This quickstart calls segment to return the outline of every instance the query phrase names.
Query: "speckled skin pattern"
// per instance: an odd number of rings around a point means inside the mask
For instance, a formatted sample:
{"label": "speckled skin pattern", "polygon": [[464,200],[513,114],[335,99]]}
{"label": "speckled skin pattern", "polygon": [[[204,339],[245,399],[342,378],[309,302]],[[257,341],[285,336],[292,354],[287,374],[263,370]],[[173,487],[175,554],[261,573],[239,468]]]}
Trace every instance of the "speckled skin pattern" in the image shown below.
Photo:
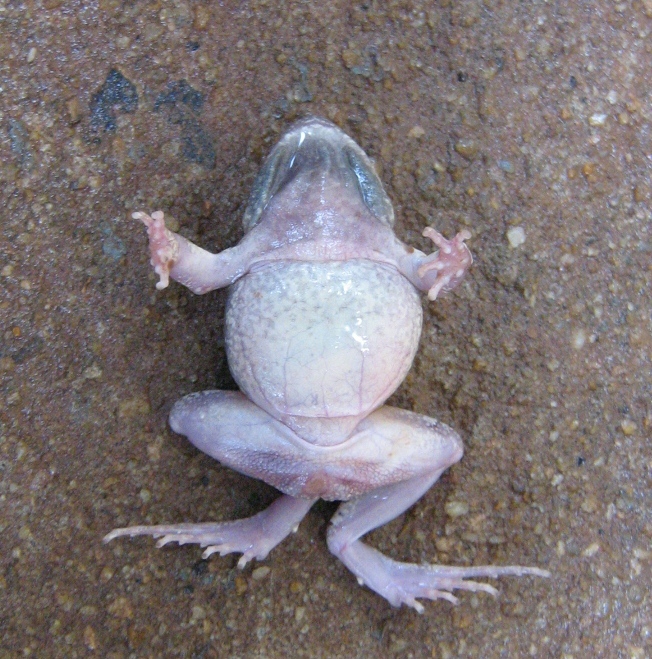
{"label": "speckled skin pattern", "polygon": [[134,215],[147,225],[153,266],[160,277],[159,288],[167,286],[170,277],[200,294],[232,283],[226,317],[226,341],[229,364],[242,392],[208,391],[188,396],[175,405],[170,415],[170,426],[223,464],[275,486],[284,493],[268,509],[251,518],[230,522],[132,527],[114,530],[104,540],[126,535],[160,536],[159,546],[173,541],[209,547],[203,554],[240,552],[242,566],[253,557],[261,559],[293,530],[318,498],[344,500],[328,529],[328,547],[359,579],[394,605],[405,603],[422,612],[418,598],[455,600],[452,589],[495,592],[494,588],[469,578],[528,574],[547,577],[546,571],[515,566],[458,568],[395,562],[359,540],[367,532],[393,519],[416,501],[463,452],[457,433],[437,420],[383,405],[409,371],[418,343],[423,318],[417,288],[433,299],[457,285],[473,260],[464,242],[471,235],[464,231],[449,242],[429,226],[423,233],[441,249],[430,256],[401,243],[393,233],[393,208],[365,152],[338,128],[320,119],[307,119],[293,126],[272,150],[256,181],[244,219],[245,237],[238,246],[213,255],[165,228],[162,212]]}
{"label": "speckled skin pattern", "polygon": [[396,269],[361,259],[329,263],[295,262],[278,263],[240,279],[231,289],[226,316],[226,340],[229,364],[234,378],[248,398],[277,418],[298,417],[334,418],[364,416],[383,403],[405,377],[415,354],[422,326],[422,308],[415,289]]}

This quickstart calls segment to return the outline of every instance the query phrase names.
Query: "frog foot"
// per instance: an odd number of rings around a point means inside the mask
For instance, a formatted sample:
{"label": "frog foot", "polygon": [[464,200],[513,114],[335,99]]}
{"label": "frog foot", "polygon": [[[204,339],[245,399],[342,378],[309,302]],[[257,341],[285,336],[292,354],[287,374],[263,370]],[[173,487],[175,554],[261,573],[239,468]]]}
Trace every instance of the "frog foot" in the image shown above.
{"label": "frog foot", "polygon": [[147,228],[151,259],[151,263],[156,273],[160,278],[156,285],[157,289],[161,290],[167,287],[169,283],[170,270],[178,258],[179,254],[179,245],[174,234],[165,226],[163,211],[155,211],[151,216],[141,212],[133,212],[132,217],[143,222]]}
{"label": "frog foot", "polygon": [[430,257],[417,269],[417,275],[422,279],[432,278],[434,273],[435,278],[428,291],[428,297],[431,301],[435,300],[441,290],[449,291],[456,287],[473,261],[472,255],[464,241],[471,238],[471,234],[466,230],[459,232],[452,240],[448,240],[441,234],[431,227],[426,227],[421,234],[430,239],[439,247],[439,251]]}
{"label": "frog foot", "polygon": [[296,531],[299,523],[315,501],[294,498],[286,495],[282,496],[261,512],[251,517],[233,521],[213,523],[137,526],[115,529],[103,538],[104,544],[118,537],[130,537],[146,535],[159,538],[156,544],[158,548],[175,541],[180,545],[187,544],[196,544],[207,548],[201,557],[205,559],[214,553],[218,553],[223,556],[230,553],[242,553],[237,566],[242,568],[253,558],[263,560],[273,548],[292,532]]}
{"label": "frog foot", "polygon": [[447,456],[442,453],[439,458],[439,467],[434,466],[430,473],[414,476],[410,479],[376,489],[341,504],[332,521],[327,534],[328,547],[357,578],[358,582],[365,585],[383,597],[393,606],[409,605],[421,613],[425,609],[418,599],[443,599],[457,605],[458,599],[451,593],[456,590],[481,591],[495,596],[499,593],[493,586],[472,580],[476,578],[492,578],[504,576],[526,576],[550,577],[549,571],[533,567],[484,565],[463,567],[408,563],[393,560],[359,540],[361,536],[394,518],[414,503],[439,477],[445,467],[461,457],[461,450]]}
{"label": "frog foot", "polygon": [[492,578],[504,576],[529,576],[550,577],[549,571],[532,567],[510,566],[481,566],[461,567],[406,563],[393,560],[367,545],[358,541],[345,548],[341,548],[339,556],[357,577],[360,584],[366,585],[384,597],[394,606],[405,604],[423,614],[424,608],[417,598],[434,600],[439,599],[446,600],[453,604],[458,604],[458,599],[451,593],[455,590],[462,590],[488,593],[496,597],[499,591],[491,585],[471,580],[473,577]]}
{"label": "frog foot", "polygon": [[107,535],[102,541],[107,542],[115,538],[127,536],[131,537],[147,535],[158,539],[155,547],[160,548],[168,544],[176,542],[180,545],[189,544],[197,544],[206,548],[201,557],[205,559],[214,553],[218,553],[223,556],[232,553],[243,553],[238,562],[239,567],[244,567],[248,561],[254,558],[261,560],[265,558],[273,547],[261,533],[261,529],[253,521],[254,517],[230,522],[216,523],[138,526],[116,529]]}

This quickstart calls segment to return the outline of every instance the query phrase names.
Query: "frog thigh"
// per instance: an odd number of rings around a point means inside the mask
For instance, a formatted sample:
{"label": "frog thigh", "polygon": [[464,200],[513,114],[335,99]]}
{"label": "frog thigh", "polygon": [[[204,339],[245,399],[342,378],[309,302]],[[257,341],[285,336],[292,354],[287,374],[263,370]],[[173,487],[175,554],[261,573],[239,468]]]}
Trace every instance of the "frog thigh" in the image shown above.
{"label": "frog thigh", "polygon": [[[262,480],[291,496],[309,499],[347,500],[383,486],[443,470],[461,458],[462,446],[458,435],[446,425],[428,417],[392,407],[382,406],[360,422],[349,438],[336,446],[317,446],[296,435],[292,430],[253,403],[240,392],[212,390],[189,395],[175,404],[170,415],[170,424],[175,431],[188,437],[196,447],[222,463],[242,473]],[[335,420],[323,418],[324,428]]]}

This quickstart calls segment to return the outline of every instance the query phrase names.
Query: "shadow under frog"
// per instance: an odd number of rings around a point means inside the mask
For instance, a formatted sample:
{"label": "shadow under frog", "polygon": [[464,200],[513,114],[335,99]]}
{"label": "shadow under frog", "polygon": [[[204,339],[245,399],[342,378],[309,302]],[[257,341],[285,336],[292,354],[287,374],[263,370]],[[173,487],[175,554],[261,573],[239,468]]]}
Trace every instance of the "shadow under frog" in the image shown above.
{"label": "shadow under frog", "polygon": [[254,517],[228,522],[127,527],[110,532],[105,542],[121,536],[151,535],[160,539],[156,545],[195,543],[207,548],[203,555],[241,553],[240,568],[253,558],[261,559],[295,529],[318,498],[343,501],[332,520],[327,536],[329,548],[360,581],[398,607],[402,602],[423,612],[417,598],[456,600],[453,589],[497,593],[494,587],[470,579],[511,575],[550,576],[544,569],[514,566],[455,567],[397,562],[360,541],[361,536],[395,518],[418,500],[463,453],[461,439],[450,427],[427,416],[383,405],[407,374],[417,349],[423,318],[418,291],[426,292],[431,300],[456,286],[473,260],[465,242],[471,235],[465,230],[449,241],[430,227],[422,232],[440,249],[429,255],[400,242],[393,233],[394,210],[368,157],[353,140],[329,122],[311,117],[294,125],[273,148],[256,180],[244,219],[245,236],[237,246],[213,255],[166,228],[162,212],[133,214],[148,227],[152,263],[160,279],[156,288],[166,288],[170,277],[199,294],[230,285],[226,317],[226,348],[231,371],[241,391],[205,391],[189,395],[175,404],[170,414],[171,429],[188,437],[196,447],[238,472],[266,481],[284,494]]}

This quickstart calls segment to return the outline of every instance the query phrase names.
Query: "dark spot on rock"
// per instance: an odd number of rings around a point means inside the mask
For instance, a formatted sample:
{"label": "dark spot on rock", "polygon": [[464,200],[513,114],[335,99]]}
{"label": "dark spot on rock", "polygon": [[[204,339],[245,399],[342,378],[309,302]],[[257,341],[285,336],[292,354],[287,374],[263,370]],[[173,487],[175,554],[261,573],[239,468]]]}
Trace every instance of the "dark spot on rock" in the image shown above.
{"label": "dark spot on rock", "polygon": [[513,480],[512,480],[510,484],[512,489],[514,493],[519,494],[524,494],[527,489],[527,484],[525,478],[520,476],[515,476]]}
{"label": "dark spot on rock", "polygon": [[577,467],[582,466],[584,465],[586,461],[584,457],[578,456],[577,459]]}
{"label": "dark spot on rock", "polygon": [[377,48],[373,45],[367,47],[359,53],[358,63],[347,66],[353,74],[378,82],[382,81],[385,77],[385,71],[381,64]]}
{"label": "dark spot on rock", "polygon": [[572,74],[569,79],[569,84],[572,89],[575,89],[577,86],[577,80],[574,75],[573,77]]}
{"label": "dark spot on rock", "polygon": [[201,110],[205,100],[203,94],[189,85],[185,80],[169,83],[167,90],[159,95],[155,101],[154,110],[159,111],[163,109],[167,110],[168,120],[171,124],[180,126],[181,154],[186,160],[196,163],[208,169],[213,169],[216,164],[216,153],[210,136],[196,116]]}
{"label": "dark spot on rock", "polygon": [[197,41],[189,41],[186,45],[186,49],[190,51],[190,52],[194,52],[198,50],[200,47],[200,43]]}
{"label": "dark spot on rock", "polygon": [[111,69],[103,86],[92,97],[90,105],[90,119],[93,130],[115,131],[116,127],[117,113],[134,113],[138,106],[138,95],[135,85],[124,76],[116,69]]}
{"label": "dark spot on rock", "polygon": [[282,117],[287,114],[290,109],[290,104],[286,97],[282,97],[277,100],[272,109],[272,116],[277,119]]}
{"label": "dark spot on rock", "polygon": [[123,257],[126,253],[126,247],[123,241],[114,233],[112,227],[105,223],[101,223],[100,229],[104,237],[102,244],[102,250],[105,255],[116,261]]}
{"label": "dark spot on rock", "polygon": [[183,157],[208,169],[213,169],[216,165],[216,154],[212,143],[212,139],[197,120],[189,120],[183,124],[181,136],[182,144],[181,152]]}
{"label": "dark spot on rock", "polygon": [[208,562],[205,560],[201,560],[193,565],[192,569],[192,573],[196,576],[202,576],[207,572],[208,568]]}
{"label": "dark spot on rock", "polygon": [[458,82],[466,82],[468,75],[464,72],[461,71],[457,73],[457,78]]}
{"label": "dark spot on rock", "polygon": [[180,80],[176,82],[169,83],[167,91],[159,94],[155,102],[154,108],[157,112],[161,107],[166,106],[172,107],[181,102],[195,112],[199,113],[204,103],[204,95],[200,92],[192,87],[184,80]]}
{"label": "dark spot on rock", "polygon": [[29,135],[26,127],[20,120],[10,119],[8,123],[8,135],[10,142],[10,147],[11,151],[16,157],[20,166],[24,169],[30,169],[33,165],[33,156],[29,147]]}
{"label": "dark spot on rock", "polygon": [[16,364],[21,364],[26,361],[39,354],[45,349],[45,343],[44,339],[38,336],[26,337],[18,346],[6,347],[0,346],[0,356],[11,357]]}
{"label": "dark spot on rock", "polygon": [[205,487],[209,485],[209,479],[207,475],[203,475],[200,480],[201,484],[201,485]]}

